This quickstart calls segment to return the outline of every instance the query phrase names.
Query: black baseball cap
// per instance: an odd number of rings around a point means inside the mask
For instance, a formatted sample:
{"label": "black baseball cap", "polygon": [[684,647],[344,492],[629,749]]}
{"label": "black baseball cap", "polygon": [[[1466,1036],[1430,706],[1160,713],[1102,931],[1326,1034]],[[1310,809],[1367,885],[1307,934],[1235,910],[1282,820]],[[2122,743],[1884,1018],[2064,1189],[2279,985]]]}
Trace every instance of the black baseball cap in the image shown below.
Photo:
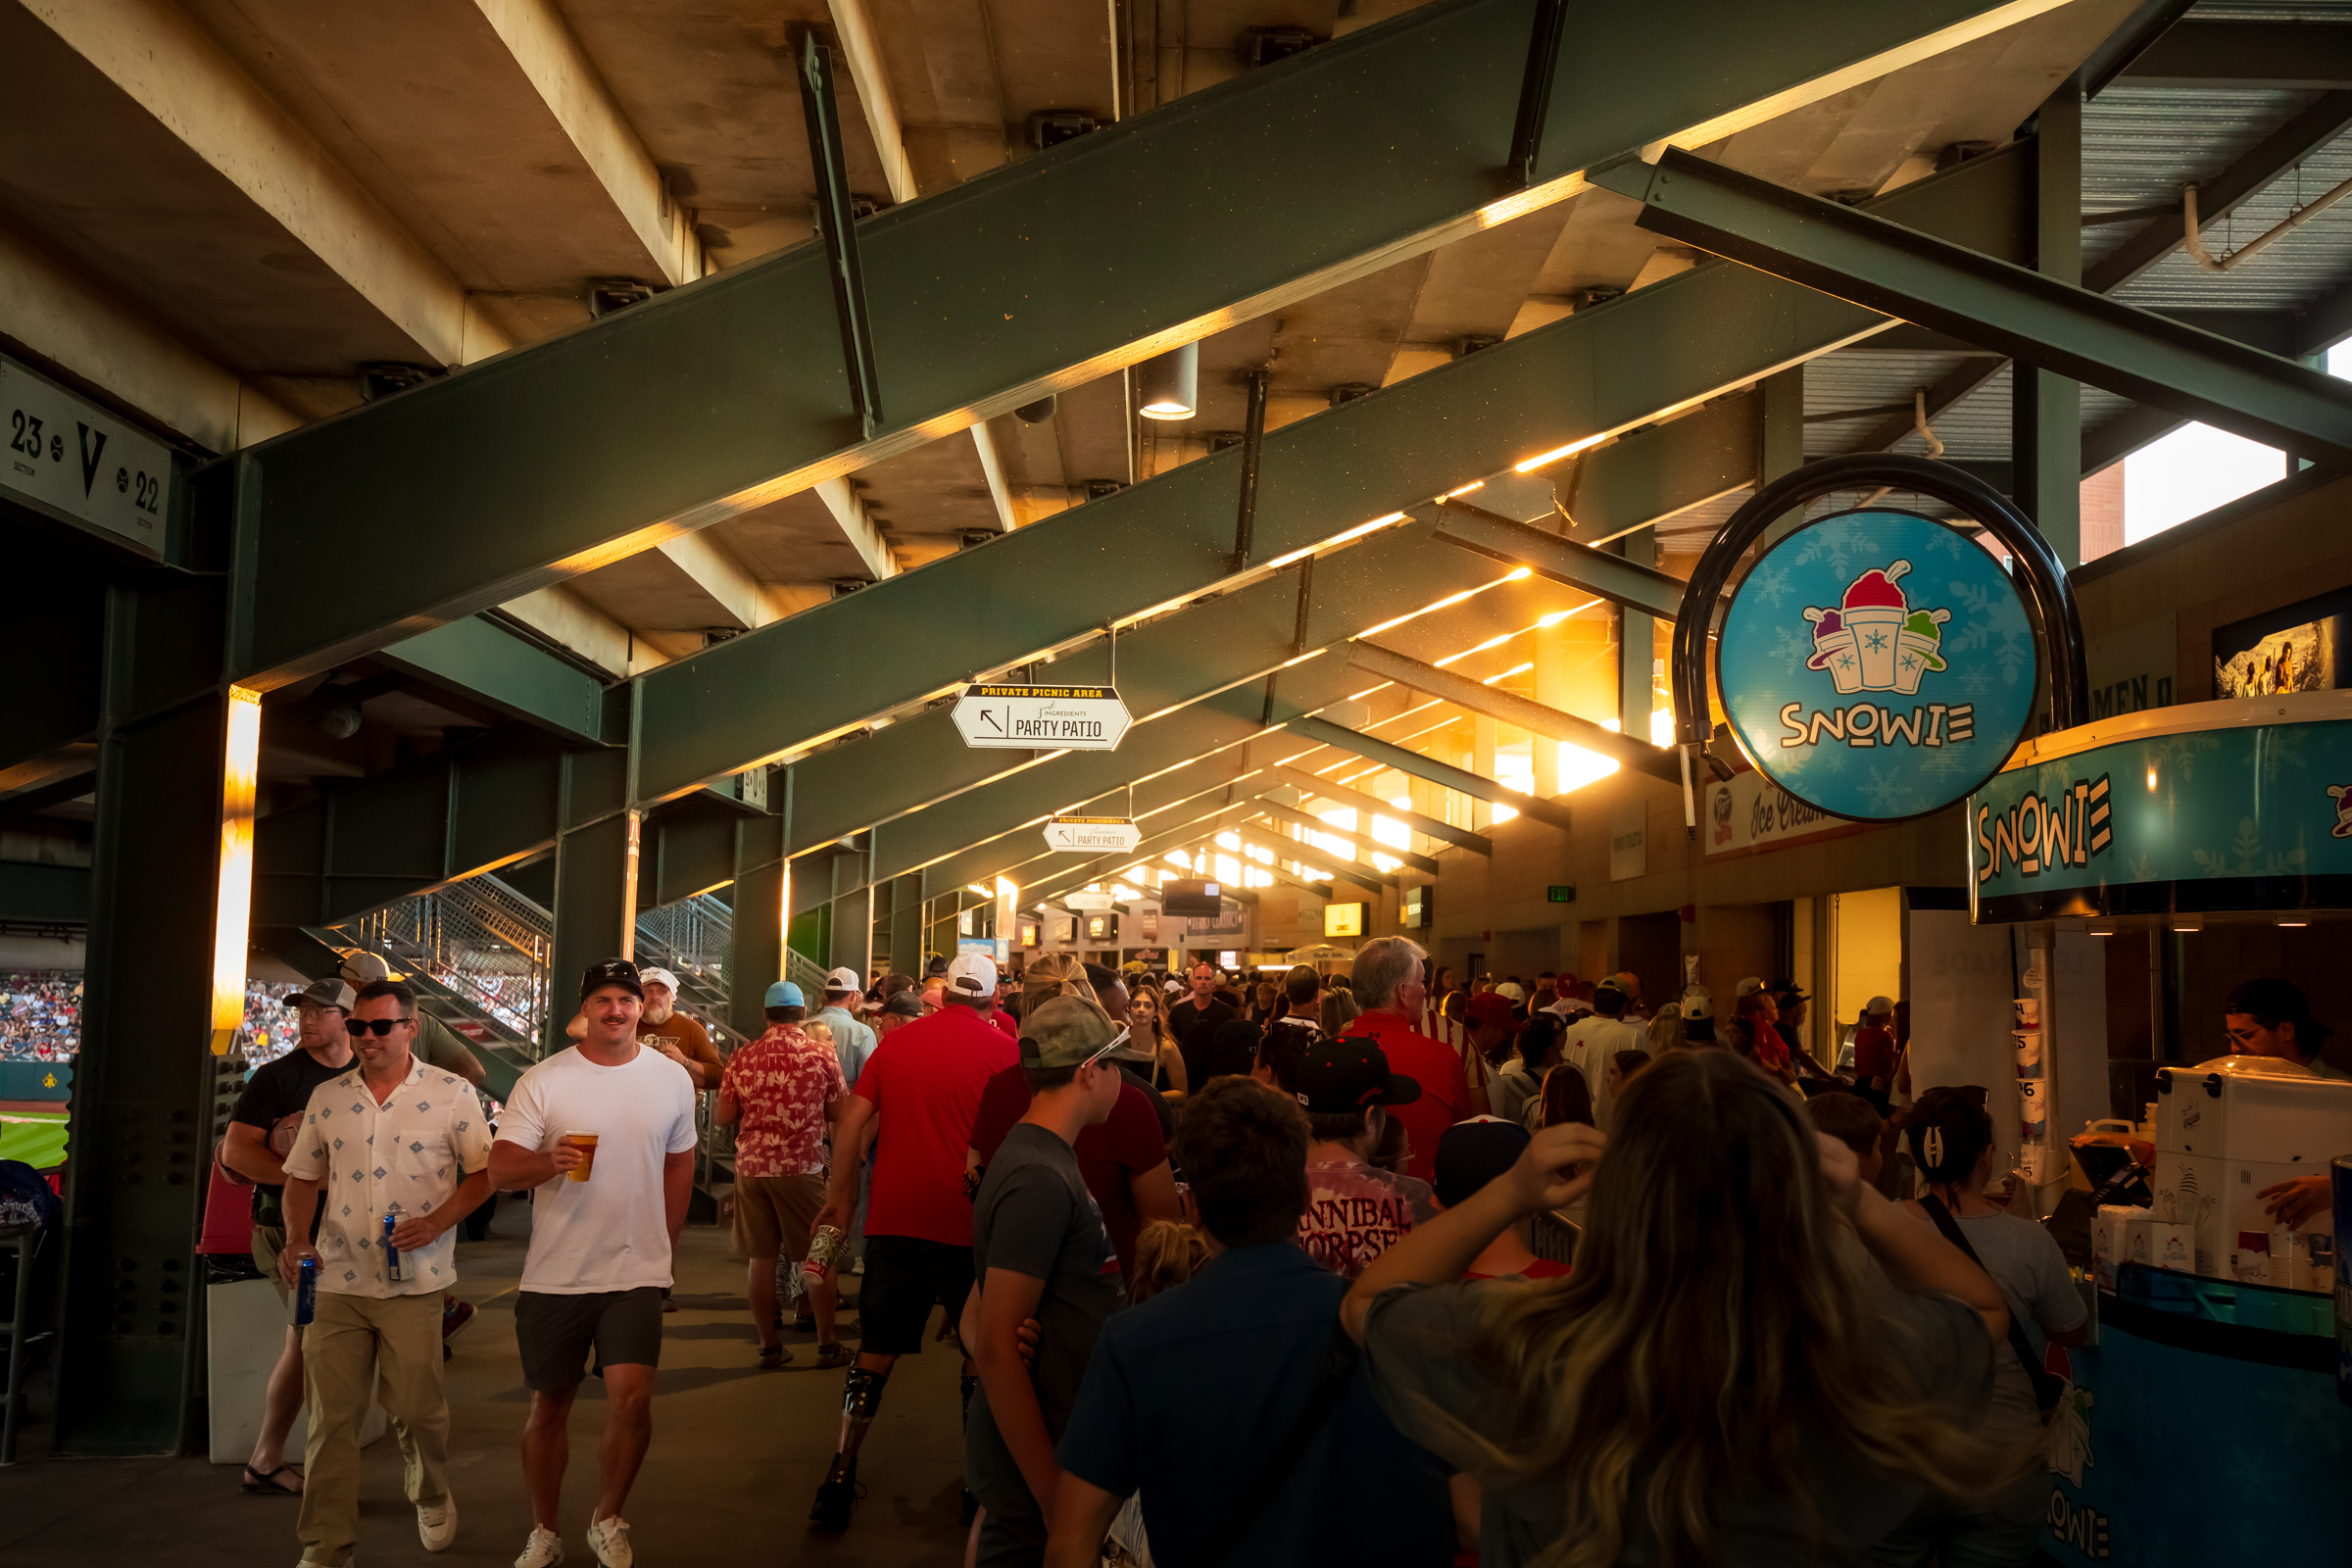
{"label": "black baseball cap", "polygon": [[584,971],[578,996],[583,1002],[598,989],[608,986],[619,986],[642,1000],[645,994],[637,966],[628,959],[616,957],[601,961]]}
{"label": "black baseball cap", "polygon": [[1466,1201],[1492,1181],[1508,1171],[1533,1140],[1522,1124],[1488,1115],[1453,1123],[1440,1138],[1435,1154],[1434,1187],[1438,1200],[1449,1209]]}
{"label": "black baseball cap", "polygon": [[1397,1105],[1415,1102],[1421,1096],[1421,1086],[1411,1077],[1392,1072],[1385,1054],[1371,1039],[1361,1037],[1319,1041],[1309,1046],[1296,1072],[1297,1100],[1311,1114],[1348,1114],[1373,1104]]}

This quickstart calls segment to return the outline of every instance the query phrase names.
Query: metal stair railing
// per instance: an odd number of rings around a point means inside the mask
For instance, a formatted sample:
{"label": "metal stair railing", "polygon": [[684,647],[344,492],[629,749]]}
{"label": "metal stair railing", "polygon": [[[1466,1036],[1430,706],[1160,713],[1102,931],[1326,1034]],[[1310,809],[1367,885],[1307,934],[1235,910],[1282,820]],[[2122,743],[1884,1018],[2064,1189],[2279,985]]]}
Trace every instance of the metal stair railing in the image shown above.
{"label": "metal stair railing", "polygon": [[507,1049],[535,1060],[553,995],[549,970],[553,948],[553,914],[505,884],[485,874],[396,902],[332,929],[352,944],[376,953],[493,1032]]}

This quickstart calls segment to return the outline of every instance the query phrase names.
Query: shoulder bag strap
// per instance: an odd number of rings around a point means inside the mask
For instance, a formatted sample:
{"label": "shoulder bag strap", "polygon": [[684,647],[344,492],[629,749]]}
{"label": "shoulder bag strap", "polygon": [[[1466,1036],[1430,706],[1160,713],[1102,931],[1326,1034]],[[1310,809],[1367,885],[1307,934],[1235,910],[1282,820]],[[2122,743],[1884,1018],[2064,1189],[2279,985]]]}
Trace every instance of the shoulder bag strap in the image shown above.
{"label": "shoulder bag strap", "polygon": [[1202,1563],[1223,1564],[1240,1546],[1288,1479],[1332,1413],[1350,1381],[1360,1353],[1356,1344],[1342,1327],[1335,1325],[1322,1374],[1276,1451],[1221,1525],[1200,1557]]}
{"label": "shoulder bag strap", "polygon": [[[2033,1386],[2037,1405],[2045,1416],[2057,1405],[2063,1390],[2063,1381],[2045,1370],[2035,1355],[2016,1314],[2012,1312],[2008,1327],[2008,1342]],[[1982,1269],[1984,1264],[1955,1218],[1938,1198],[1929,1192],[1920,1200],[1940,1232]]]}

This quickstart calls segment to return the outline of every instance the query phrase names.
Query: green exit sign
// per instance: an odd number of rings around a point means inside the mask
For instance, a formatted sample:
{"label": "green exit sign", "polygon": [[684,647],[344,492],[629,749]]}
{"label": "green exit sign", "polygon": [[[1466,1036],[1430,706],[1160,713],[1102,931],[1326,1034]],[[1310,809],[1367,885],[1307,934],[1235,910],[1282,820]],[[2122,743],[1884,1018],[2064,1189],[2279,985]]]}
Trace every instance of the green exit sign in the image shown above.
{"label": "green exit sign", "polygon": [[1572,885],[1548,885],[1547,890],[1547,902],[1555,904],[1568,904],[1576,901],[1576,888]]}

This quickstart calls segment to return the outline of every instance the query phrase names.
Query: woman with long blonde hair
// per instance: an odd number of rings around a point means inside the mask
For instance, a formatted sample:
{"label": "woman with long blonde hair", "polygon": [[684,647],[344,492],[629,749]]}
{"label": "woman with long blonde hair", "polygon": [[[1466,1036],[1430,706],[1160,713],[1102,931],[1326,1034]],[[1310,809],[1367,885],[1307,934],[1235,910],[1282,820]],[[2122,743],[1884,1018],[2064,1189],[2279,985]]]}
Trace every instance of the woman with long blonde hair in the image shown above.
{"label": "woman with long blonde hair", "polygon": [[1155,1057],[1152,1075],[1152,1088],[1171,1101],[1185,1097],[1189,1087],[1181,1051],[1168,1019],[1166,999],[1160,992],[1148,983],[1136,987],[1130,996],[1127,1022],[1132,1040],[1150,1046]]}
{"label": "woman with long blonde hair", "polygon": [[[1644,1069],[1628,1085],[1607,1137],[1580,1124],[1541,1130],[1512,1171],[1410,1233],[1367,1267],[1343,1304],[1343,1325],[1363,1344],[1382,1404],[1400,1429],[1482,1485],[1482,1562],[1491,1565],[1853,1564],[1932,1491],[1983,1498],[2023,1468],[2027,1454],[1971,1434],[2009,1317],[1999,1289],[1958,1250],[1859,1182],[1851,1149],[1814,1134],[1784,1091],[1745,1062],[1721,1052],[1678,1052]],[[1590,1192],[1573,1276],[1559,1281],[1456,1283],[1494,1238],[1531,1212],[1566,1206]],[[1864,1278],[1865,1250],[1895,1289],[1874,1291]]]}

